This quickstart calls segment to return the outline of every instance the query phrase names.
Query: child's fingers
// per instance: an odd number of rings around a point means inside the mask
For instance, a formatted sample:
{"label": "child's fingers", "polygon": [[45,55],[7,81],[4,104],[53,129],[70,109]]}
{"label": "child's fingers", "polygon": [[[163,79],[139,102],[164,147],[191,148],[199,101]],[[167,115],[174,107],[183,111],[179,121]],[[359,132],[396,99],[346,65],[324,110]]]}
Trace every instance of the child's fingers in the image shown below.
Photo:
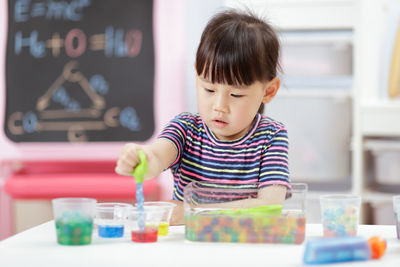
{"label": "child's fingers", "polygon": [[121,175],[125,175],[127,176],[131,175],[134,170],[134,169],[139,162],[139,158],[137,152],[139,150],[141,150],[141,147],[135,144],[131,143],[125,145],[123,149],[121,150],[119,160],[118,158],[116,169],[115,167],[115,172]]}
{"label": "child's fingers", "polygon": [[132,174],[135,164],[129,163],[125,160],[125,159],[121,158],[117,161],[117,166],[115,169],[115,170],[118,174],[125,175],[132,175]]}
{"label": "child's fingers", "polygon": [[120,159],[123,159],[125,162],[133,167],[137,165],[139,161],[139,156],[138,158],[137,152],[139,149],[139,147],[137,145],[133,144],[127,144],[122,150],[120,154]]}
{"label": "child's fingers", "polygon": [[129,167],[133,170],[134,167],[138,164],[139,160],[137,154],[127,153],[125,154],[119,158],[119,164],[123,165],[127,165]]}
{"label": "child's fingers", "polygon": [[121,175],[128,175],[129,171],[130,167],[131,168],[129,164],[127,164],[123,158],[119,158],[117,162],[116,169],[115,167],[115,172]]}
{"label": "child's fingers", "polygon": [[139,149],[137,145],[132,143],[128,143],[130,144],[126,144],[123,148],[120,153],[120,157],[125,157],[130,155],[130,154],[134,155],[138,154],[135,152]]}
{"label": "child's fingers", "polygon": [[120,165],[117,165],[115,168],[115,172],[120,175],[129,176],[129,174],[125,169],[125,168]]}

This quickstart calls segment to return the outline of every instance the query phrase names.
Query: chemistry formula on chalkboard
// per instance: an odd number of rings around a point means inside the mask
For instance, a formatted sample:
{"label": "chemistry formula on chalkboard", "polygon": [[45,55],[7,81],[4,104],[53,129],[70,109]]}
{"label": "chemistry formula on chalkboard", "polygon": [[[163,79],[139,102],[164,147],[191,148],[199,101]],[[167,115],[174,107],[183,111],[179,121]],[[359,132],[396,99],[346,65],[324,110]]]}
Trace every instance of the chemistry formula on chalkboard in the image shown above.
{"label": "chemistry formula on chalkboard", "polygon": [[6,115],[4,127],[7,137],[14,142],[69,142],[78,141],[101,142],[130,141],[144,141],[151,137],[154,131],[154,110],[153,106],[154,84],[154,57],[152,1],[112,0],[76,0],[66,1],[44,0],[40,1],[28,0],[8,0],[8,30],[6,72]]}

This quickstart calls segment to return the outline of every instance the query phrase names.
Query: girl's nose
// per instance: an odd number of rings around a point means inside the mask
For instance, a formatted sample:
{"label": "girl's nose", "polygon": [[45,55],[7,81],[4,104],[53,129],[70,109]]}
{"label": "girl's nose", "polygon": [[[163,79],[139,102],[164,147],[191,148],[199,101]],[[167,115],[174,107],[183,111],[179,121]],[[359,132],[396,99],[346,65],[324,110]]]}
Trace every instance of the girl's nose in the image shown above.
{"label": "girl's nose", "polygon": [[228,105],[228,101],[224,95],[217,95],[213,104],[213,107],[214,111],[221,112],[225,112],[225,113],[229,111]]}

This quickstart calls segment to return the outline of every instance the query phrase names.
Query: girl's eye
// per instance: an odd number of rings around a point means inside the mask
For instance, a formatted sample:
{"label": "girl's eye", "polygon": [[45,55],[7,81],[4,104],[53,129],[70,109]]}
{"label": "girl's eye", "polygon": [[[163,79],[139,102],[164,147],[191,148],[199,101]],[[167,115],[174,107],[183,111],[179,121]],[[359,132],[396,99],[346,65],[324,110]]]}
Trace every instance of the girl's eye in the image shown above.
{"label": "girl's eye", "polygon": [[232,94],[231,95],[232,97],[239,98],[243,96],[244,95]]}
{"label": "girl's eye", "polygon": [[205,91],[209,93],[213,93],[215,91],[210,89],[205,88]]}

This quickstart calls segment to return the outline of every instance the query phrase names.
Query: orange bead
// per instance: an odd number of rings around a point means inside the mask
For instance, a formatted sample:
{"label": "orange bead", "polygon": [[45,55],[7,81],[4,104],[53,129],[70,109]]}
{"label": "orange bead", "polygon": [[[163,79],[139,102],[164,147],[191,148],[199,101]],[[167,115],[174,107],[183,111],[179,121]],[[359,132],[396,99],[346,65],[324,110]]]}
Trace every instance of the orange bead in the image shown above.
{"label": "orange bead", "polygon": [[386,240],[378,236],[374,236],[368,239],[368,240],[371,250],[371,258],[373,259],[377,259],[381,258],[384,254],[386,249]]}

